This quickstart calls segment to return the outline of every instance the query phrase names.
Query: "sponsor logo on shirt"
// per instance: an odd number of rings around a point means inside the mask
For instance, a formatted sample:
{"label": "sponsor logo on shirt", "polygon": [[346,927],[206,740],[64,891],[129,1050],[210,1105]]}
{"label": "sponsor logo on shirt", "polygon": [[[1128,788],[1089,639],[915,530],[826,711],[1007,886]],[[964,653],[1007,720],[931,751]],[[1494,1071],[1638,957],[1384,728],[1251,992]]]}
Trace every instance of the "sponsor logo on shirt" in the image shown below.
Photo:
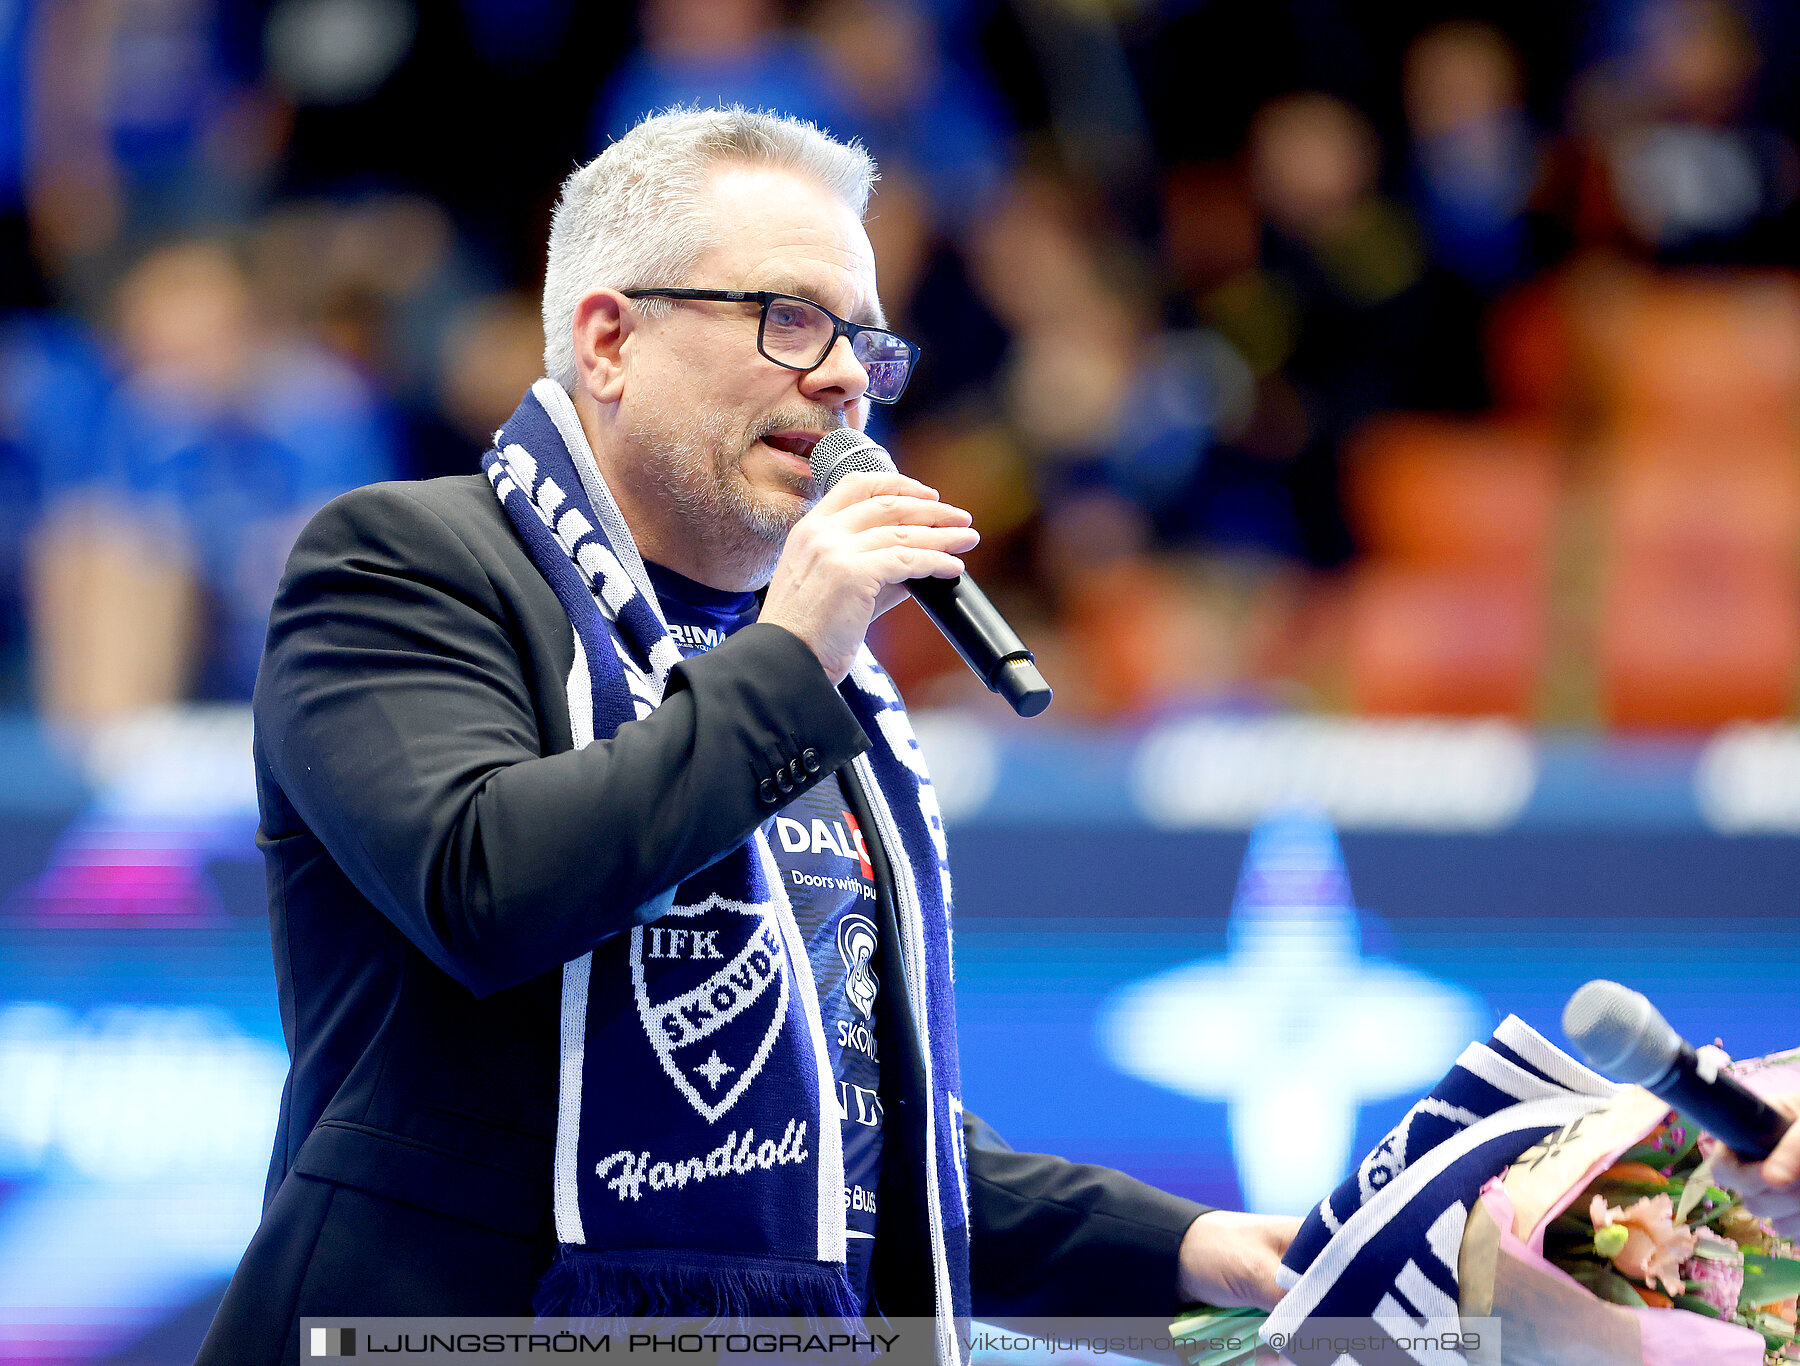
{"label": "sponsor logo on shirt", "polygon": [[883,1109],[880,1095],[876,1089],[858,1085],[852,1082],[840,1080],[836,1083],[840,1105],[845,1120],[870,1128],[880,1128],[883,1116]]}
{"label": "sponsor logo on shirt", "polygon": [[872,966],[872,960],[878,945],[876,926],[867,916],[847,912],[840,920],[837,935],[837,945],[846,970],[845,997],[866,1020],[871,1018],[878,985]]}
{"label": "sponsor logo on shirt", "polygon": [[789,879],[792,886],[855,892],[867,900],[875,900],[875,889],[854,876],[842,877],[825,876],[805,873],[797,869],[789,869]]}
{"label": "sponsor logo on shirt", "polygon": [[873,880],[873,872],[863,835],[850,813],[842,812],[843,820],[826,820],[816,817],[806,821],[783,815],[775,817],[775,828],[783,850],[788,853],[826,853],[857,862],[861,876]]}
{"label": "sponsor logo on shirt", "polygon": [[706,651],[726,640],[726,632],[719,628],[683,623],[669,623],[670,634],[679,646],[687,650]]}
{"label": "sponsor logo on shirt", "polygon": [[837,946],[846,971],[845,984],[845,999],[862,1017],[836,1021],[838,1047],[855,1049],[872,1060],[877,1058],[876,1042],[870,1026],[879,983],[873,968],[873,958],[878,945],[877,927],[868,917],[853,912],[842,915],[837,932]]}
{"label": "sponsor logo on shirt", "polygon": [[836,1035],[840,1049],[847,1048],[859,1051],[873,1061],[877,1059],[877,1047],[874,1034],[863,1021],[853,1019],[836,1021]]}

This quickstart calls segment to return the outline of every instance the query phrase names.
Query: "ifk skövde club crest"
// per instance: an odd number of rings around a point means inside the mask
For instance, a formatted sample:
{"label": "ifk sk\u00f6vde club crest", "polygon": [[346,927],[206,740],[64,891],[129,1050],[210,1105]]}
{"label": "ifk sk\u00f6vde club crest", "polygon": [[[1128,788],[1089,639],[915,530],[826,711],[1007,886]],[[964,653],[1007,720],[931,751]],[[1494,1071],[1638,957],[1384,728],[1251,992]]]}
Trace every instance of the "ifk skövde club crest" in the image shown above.
{"label": "ifk sk\u00f6vde club crest", "polygon": [[715,894],[696,906],[675,906],[655,923],[631,930],[630,962],[639,1020],[665,1072],[701,1116],[710,1124],[723,1117],[756,1079],[780,1035],[790,999],[789,964],[773,906],[736,903]]}

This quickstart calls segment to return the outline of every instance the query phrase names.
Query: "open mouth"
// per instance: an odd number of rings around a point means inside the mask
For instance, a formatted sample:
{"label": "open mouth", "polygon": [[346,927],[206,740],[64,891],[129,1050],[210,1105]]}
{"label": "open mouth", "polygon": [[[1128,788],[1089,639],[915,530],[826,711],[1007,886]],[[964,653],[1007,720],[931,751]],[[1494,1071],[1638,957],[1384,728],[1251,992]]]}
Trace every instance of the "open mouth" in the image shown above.
{"label": "open mouth", "polygon": [[773,448],[793,456],[802,461],[809,461],[812,450],[820,438],[818,434],[802,432],[784,432],[768,434],[760,439]]}

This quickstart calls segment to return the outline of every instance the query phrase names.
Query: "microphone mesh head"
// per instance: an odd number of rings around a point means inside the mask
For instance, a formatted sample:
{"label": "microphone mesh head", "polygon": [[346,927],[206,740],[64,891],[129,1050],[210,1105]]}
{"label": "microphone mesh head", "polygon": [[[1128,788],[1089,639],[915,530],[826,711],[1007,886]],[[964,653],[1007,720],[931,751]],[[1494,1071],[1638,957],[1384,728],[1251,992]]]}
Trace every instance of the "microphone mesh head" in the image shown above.
{"label": "microphone mesh head", "polygon": [[1644,995],[1615,982],[1602,979],[1588,982],[1573,995],[1563,1011],[1563,1030],[1591,1067],[1617,1080],[1643,1084],[1655,1081],[1665,1073],[1680,1051],[1681,1039]]}
{"label": "microphone mesh head", "polygon": [[816,443],[809,457],[812,473],[820,488],[821,494],[828,492],[847,475],[858,472],[895,472],[896,466],[886,451],[861,432],[847,426],[831,430]]}

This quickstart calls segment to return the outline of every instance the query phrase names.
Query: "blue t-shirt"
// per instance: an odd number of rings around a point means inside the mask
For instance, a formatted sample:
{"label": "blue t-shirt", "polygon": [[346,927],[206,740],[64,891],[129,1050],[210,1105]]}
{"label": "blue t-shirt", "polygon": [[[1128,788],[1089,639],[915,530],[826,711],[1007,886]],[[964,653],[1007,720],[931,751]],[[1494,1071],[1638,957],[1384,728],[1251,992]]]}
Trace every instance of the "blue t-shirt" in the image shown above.
{"label": "blue t-shirt", "polygon": [[[870,1262],[877,1220],[876,1195],[880,1166],[883,1121],[875,1029],[878,987],[874,964],[878,943],[875,883],[864,837],[849,809],[838,777],[832,773],[788,804],[764,826],[810,960],[842,1118],[849,1275],[865,1306],[870,1304]],[[756,618],[760,607],[754,594],[714,590],[654,564],[646,566],[671,633],[686,658],[702,653]]]}

